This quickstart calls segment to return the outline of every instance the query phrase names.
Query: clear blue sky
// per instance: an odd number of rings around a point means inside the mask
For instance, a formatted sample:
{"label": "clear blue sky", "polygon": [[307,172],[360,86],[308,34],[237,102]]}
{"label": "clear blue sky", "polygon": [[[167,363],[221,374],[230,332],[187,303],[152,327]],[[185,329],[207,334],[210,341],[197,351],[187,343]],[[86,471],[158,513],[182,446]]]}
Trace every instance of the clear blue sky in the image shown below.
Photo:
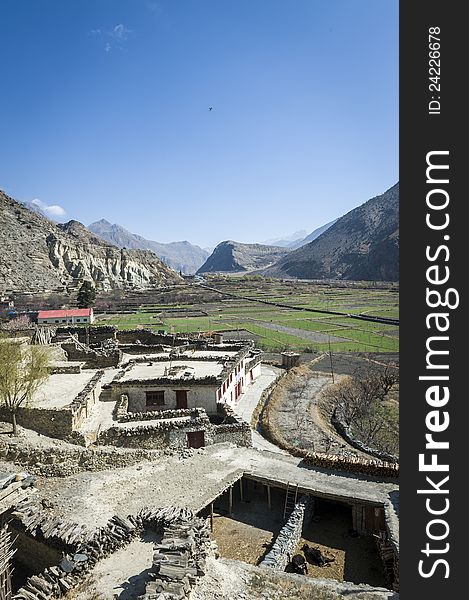
{"label": "clear blue sky", "polygon": [[2,87],[0,98],[0,188],[21,201],[37,199],[48,205],[59,205],[65,212],[62,221],[74,218],[87,224],[104,217],[148,238],[166,242],[185,239],[207,247],[226,239],[257,242],[301,229],[311,231],[392,186],[398,179],[398,0],[0,0],[1,47],[0,76]]}

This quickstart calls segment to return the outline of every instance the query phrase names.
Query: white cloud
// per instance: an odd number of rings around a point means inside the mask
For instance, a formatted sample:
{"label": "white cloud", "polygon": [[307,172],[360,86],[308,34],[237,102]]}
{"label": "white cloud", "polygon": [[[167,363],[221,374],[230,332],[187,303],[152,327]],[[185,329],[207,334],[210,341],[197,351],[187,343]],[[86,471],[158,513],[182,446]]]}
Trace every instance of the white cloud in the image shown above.
{"label": "white cloud", "polygon": [[124,43],[133,32],[131,29],[127,28],[124,24],[120,23],[109,29],[98,28],[90,30],[91,35],[103,38],[106,42],[104,48],[105,52],[109,52],[116,46],[122,48]]}
{"label": "white cloud", "polygon": [[65,216],[66,212],[62,206],[56,205],[48,205],[36,198],[32,200],[31,204],[37,207],[40,211],[44,213],[48,216],[55,217],[61,217]]}
{"label": "white cloud", "polygon": [[111,33],[112,37],[118,40],[125,40],[131,32],[131,30],[126,28],[123,24],[118,24],[113,28]]}

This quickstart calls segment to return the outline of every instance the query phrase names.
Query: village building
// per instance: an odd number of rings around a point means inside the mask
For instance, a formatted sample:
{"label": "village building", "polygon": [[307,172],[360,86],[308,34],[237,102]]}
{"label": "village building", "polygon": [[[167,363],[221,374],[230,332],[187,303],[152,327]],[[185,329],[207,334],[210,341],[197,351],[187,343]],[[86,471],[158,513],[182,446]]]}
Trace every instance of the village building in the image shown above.
{"label": "village building", "polygon": [[125,394],[128,398],[128,411],[137,413],[180,409],[204,408],[209,415],[217,413],[217,404],[222,403],[234,407],[248,385],[254,381],[261,373],[260,357],[248,346],[241,349],[227,350],[190,350],[171,358],[167,355],[157,356],[138,361],[132,361],[127,370],[114,379],[111,385],[113,399]]}
{"label": "village building", "polygon": [[37,320],[38,324],[51,324],[55,325],[72,324],[92,324],[94,320],[93,308],[85,308],[83,309],[55,310],[40,310],[38,313]]}

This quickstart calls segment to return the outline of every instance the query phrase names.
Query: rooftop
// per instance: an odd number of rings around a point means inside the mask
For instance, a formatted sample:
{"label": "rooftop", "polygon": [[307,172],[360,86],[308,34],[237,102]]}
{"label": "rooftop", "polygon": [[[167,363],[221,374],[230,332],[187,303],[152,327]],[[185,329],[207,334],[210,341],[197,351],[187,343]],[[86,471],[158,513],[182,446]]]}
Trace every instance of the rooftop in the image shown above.
{"label": "rooftop", "polygon": [[95,374],[97,370],[84,370],[79,373],[72,374],[66,373],[53,374],[49,376],[48,380],[40,387],[34,395],[29,405],[31,408],[54,409],[60,409],[70,404],[74,399],[83,389]]}
{"label": "rooftop", "polygon": [[56,318],[79,317],[89,317],[92,313],[93,309],[89,308],[85,308],[83,309],[78,309],[56,310],[40,310],[38,313],[38,319],[45,318]]}
{"label": "rooftop", "polygon": [[175,380],[194,379],[202,379],[206,377],[216,377],[220,375],[224,368],[224,360],[212,360],[200,361],[188,360],[184,358],[180,360],[164,361],[144,363],[135,363],[125,374],[120,380],[121,382],[139,380],[143,381],[148,380],[153,380],[161,378],[170,378]]}

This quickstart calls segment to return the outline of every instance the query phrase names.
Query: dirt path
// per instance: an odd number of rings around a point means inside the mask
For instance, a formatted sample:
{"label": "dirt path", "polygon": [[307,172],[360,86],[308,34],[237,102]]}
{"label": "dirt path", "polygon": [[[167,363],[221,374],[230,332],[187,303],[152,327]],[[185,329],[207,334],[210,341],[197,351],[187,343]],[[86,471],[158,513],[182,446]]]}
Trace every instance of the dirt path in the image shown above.
{"label": "dirt path", "polygon": [[307,364],[292,369],[286,378],[276,387],[268,407],[268,423],[271,431],[289,444],[310,451],[334,453],[344,455],[359,454],[354,448],[349,445],[338,435],[330,424],[326,422],[319,409],[318,402],[323,388],[331,383],[330,375],[320,372],[312,372]]}

